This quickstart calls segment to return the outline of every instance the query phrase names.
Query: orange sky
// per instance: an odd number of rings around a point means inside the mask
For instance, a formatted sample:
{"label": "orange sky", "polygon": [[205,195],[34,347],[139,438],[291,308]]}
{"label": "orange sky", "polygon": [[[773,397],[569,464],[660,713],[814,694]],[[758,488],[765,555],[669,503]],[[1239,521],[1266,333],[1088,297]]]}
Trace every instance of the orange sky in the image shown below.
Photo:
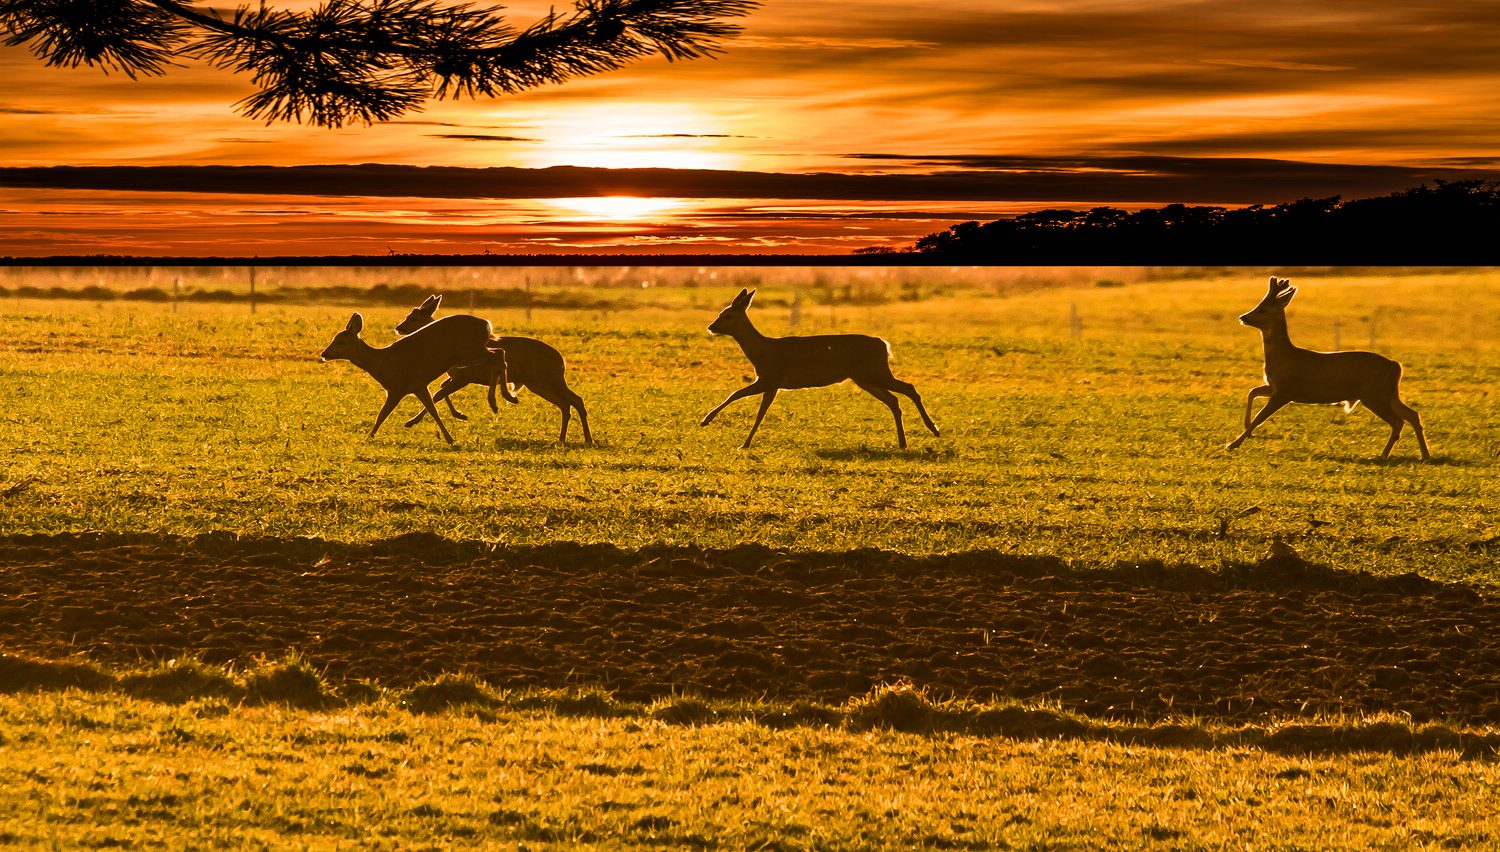
{"label": "orange sky", "polygon": [[[123,253],[162,255],[606,250],[843,252],[865,245],[900,244],[959,221],[1055,204],[1275,203],[1306,195],[1381,194],[1431,178],[1500,174],[1500,8],[1496,0],[1188,2],[973,0],[936,4],[769,1],[744,21],[746,31],[719,60],[641,62],[622,71],[503,99],[434,103],[424,112],[388,124],[339,130],[264,124],[237,116],[231,104],[251,91],[246,80],[195,65],[146,80],[43,67],[23,48],[0,48],[0,166],[298,165],[375,163],[475,167],[683,168],[801,175],[954,173],[973,177],[973,192],[873,186],[845,199],[686,197],[656,201],[550,201],[534,198],[439,199],[308,196],[279,185],[275,195],[207,194],[176,184],[162,192],[0,187],[0,255]],[[1262,181],[1265,158],[1311,164]],[[518,23],[545,4],[511,4]],[[581,185],[567,190],[575,199],[595,192]]]}

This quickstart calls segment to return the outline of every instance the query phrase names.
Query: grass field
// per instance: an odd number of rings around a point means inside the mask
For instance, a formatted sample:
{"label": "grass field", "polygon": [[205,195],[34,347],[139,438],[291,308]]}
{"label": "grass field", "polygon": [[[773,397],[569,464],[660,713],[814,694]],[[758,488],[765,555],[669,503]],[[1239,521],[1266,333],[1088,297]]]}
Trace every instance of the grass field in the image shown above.
{"label": "grass field", "polygon": [[[806,304],[799,332],[866,330],[892,341],[896,373],[917,385],[944,434],[934,439],[907,407],[912,449],[898,453],[887,410],[852,386],[782,394],[749,452],[737,451],[755,411],[754,399],[736,404],[707,429],[697,420],[753,372],[733,342],[703,331],[731,293],[695,288],[608,291],[616,310],[585,312],[490,312],[498,330],[548,339],[568,356],[570,383],[587,401],[597,446],[556,445],[557,410],[531,395],[491,418],[475,389],[458,396],[473,420],[452,424],[459,445],[447,449],[430,423],[405,431],[398,421],[418,408],[410,398],[373,441],[364,438],[383,395],[374,381],[347,362],[320,364],[316,356],[348,318],[348,306],[194,306],[0,300],[5,322],[3,381],[13,394],[0,434],[10,457],[0,528],[15,531],[103,530],[377,539],[413,530],[511,544],[558,540],[726,545],[749,540],[798,549],[886,548],[917,553],[980,549],[1051,554],[1093,565],[1141,559],[1206,564],[1259,559],[1279,536],[1310,560],[1341,568],[1492,584],[1493,484],[1500,456],[1500,276],[1479,271],[1435,276],[1308,277],[1290,315],[1294,341],[1330,348],[1336,318],[1346,347],[1368,343],[1405,363],[1404,394],[1426,421],[1437,461],[1420,465],[1409,432],[1388,462],[1376,460],[1387,428],[1366,410],[1295,406],[1280,413],[1233,455],[1222,448],[1239,430],[1245,392],[1260,380],[1259,336],[1233,320],[1263,292],[1259,276],[1030,292],[1001,298],[974,287],[918,301],[867,306]],[[787,333],[791,291],[763,284],[753,314],[767,334]],[[400,309],[367,310],[368,338],[389,343]]]}
{"label": "grass field", "polygon": [[1058,738],[926,734],[813,726],[776,729],[741,720],[687,725],[662,712],[616,717],[520,711],[414,713],[385,700],[330,712],[270,706],[240,707],[215,698],[177,704],[72,693],[1,697],[0,844],[58,848],[418,849],[469,848],[616,848],[627,845],[705,849],[947,849],[1224,848],[1488,848],[1497,841],[1492,816],[1500,805],[1500,764],[1443,751],[1400,756],[1360,750],[1327,754],[1283,754],[1252,747],[1164,747]]}
{"label": "grass field", "polygon": [[[388,343],[404,308],[301,300],[258,305],[1,298],[0,378],[11,400],[0,424],[0,536],[11,553],[78,546],[86,530],[170,542],[229,532],[293,577],[359,560],[316,555],[419,531],[508,555],[566,540],[683,553],[763,544],[805,564],[872,547],[915,559],[992,551],[1000,558],[1051,557],[1075,579],[1099,570],[1101,595],[1178,594],[1183,621],[1203,625],[1225,611],[1212,583],[1179,590],[1159,577],[1240,570],[1269,585],[1289,563],[1264,561],[1278,541],[1328,577],[1272,599],[1268,617],[1351,618],[1351,671],[1383,665],[1380,625],[1359,622],[1362,594],[1395,611],[1449,594],[1336,578],[1416,574],[1478,592],[1477,618],[1500,586],[1496,475],[1500,460],[1500,271],[1301,271],[1289,316],[1293,341],[1312,348],[1373,348],[1405,364],[1404,398],[1420,411],[1436,458],[1423,464],[1408,432],[1389,461],[1375,458],[1389,430],[1365,409],[1289,406],[1232,454],[1247,391],[1260,382],[1260,337],[1234,320],[1261,297],[1268,271],[1048,270],[719,270],[568,278],[553,270],[530,281],[539,306],[480,310],[501,333],[544,338],[568,356],[570,385],[586,399],[596,445],[556,444],[557,410],[528,394],[491,417],[477,388],[458,395],[469,422],[447,421],[458,443],[448,448],[430,423],[401,428],[417,404],[409,399],[373,439],[365,437],[384,394],[348,362],[319,363],[316,356],[358,308],[372,343]],[[1260,719],[1250,731],[1204,716],[1152,720],[1187,737],[1079,734],[1122,727],[1111,719],[1040,733],[976,726],[859,724],[862,698],[823,707],[789,728],[765,723],[764,713],[693,713],[691,695],[619,712],[568,713],[502,695],[485,707],[423,712],[385,684],[317,708],[251,701],[245,689],[180,697],[50,686],[0,667],[0,842],[24,845],[413,848],[518,843],[531,847],[642,844],[731,848],[1478,847],[1494,845],[1494,749],[1414,748],[1419,726],[1398,716]],[[737,346],[704,330],[740,285],[759,288],[751,316],[765,333],[867,332],[891,341],[896,375],[915,383],[944,434],[932,437],[906,404],[910,450],[898,452],[888,411],[850,386],[782,394],[748,452],[739,450],[756,408],[748,399],[700,429],[698,419],[752,374]],[[6,270],[2,286],[161,288],[171,272]],[[0,651],[33,632],[94,629],[89,615],[0,604]],[[1277,750],[1268,738],[1285,724],[1384,727],[1363,745]],[[309,270],[262,276],[260,286],[411,283],[421,272]],[[651,559],[628,582],[754,584],[716,563],[659,570]],[[440,271],[449,313],[464,311],[463,288],[516,287],[517,270]],[[1500,664],[1488,637],[1434,641],[1432,665],[1455,653],[1482,674]],[[559,653],[606,641],[537,600]],[[112,566],[132,550],[82,552],[77,568],[148,581],[153,564]],[[286,650],[302,605],[264,590]],[[999,636],[1025,655],[1072,642],[1064,632]],[[69,562],[0,565],[16,577],[67,580]],[[886,573],[838,579],[877,610]],[[268,578],[241,556],[223,561],[223,582]],[[715,641],[727,660],[776,635]],[[464,577],[412,562],[414,599],[426,578]],[[1358,683],[1329,668],[1319,689],[1357,691]],[[546,308],[584,288],[589,309]],[[1500,698],[1488,681],[1465,687],[1478,703]],[[1496,730],[1474,722],[1459,733],[1487,744]],[[1053,578],[1019,577],[1043,602]],[[758,605],[730,600],[724,612],[749,619]],[[192,571],[211,572],[220,552],[207,548]],[[1149,563],[1139,583],[1120,564]],[[201,287],[240,286],[228,272]],[[877,620],[875,636],[909,634]],[[989,647],[991,623],[970,631]]]}

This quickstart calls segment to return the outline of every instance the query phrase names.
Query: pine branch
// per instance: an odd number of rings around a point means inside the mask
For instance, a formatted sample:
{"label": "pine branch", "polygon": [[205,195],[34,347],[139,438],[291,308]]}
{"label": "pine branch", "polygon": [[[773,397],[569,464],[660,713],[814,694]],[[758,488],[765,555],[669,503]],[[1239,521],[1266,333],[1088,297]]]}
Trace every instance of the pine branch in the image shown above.
{"label": "pine branch", "polygon": [[519,33],[507,25],[497,8],[423,0],[328,0],[312,11],[298,13],[245,5],[226,15],[175,0],[0,0],[0,26],[9,45],[25,44],[49,65],[69,67],[84,65],[121,70],[129,76],[162,74],[176,57],[200,58],[227,70],[251,75],[258,92],[237,104],[246,115],[268,121],[305,121],[329,127],[388,120],[421,107],[427,98],[494,97],[615,69],[653,54],[672,61],[714,56],[721,52],[720,42],[740,32],[722,19],[747,15],[759,0],[580,0],[570,16],[550,14]]}

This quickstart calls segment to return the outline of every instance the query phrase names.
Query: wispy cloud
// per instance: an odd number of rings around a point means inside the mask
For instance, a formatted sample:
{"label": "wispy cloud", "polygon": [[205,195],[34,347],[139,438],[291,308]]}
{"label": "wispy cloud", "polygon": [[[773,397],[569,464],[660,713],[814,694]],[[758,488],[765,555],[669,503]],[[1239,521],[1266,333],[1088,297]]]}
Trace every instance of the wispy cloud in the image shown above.
{"label": "wispy cloud", "polygon": [[505,135],[471,134],[458,134],[427,134],[432,138],[437,138],[473,142],[521,142],[530,143],[542,141],[534,138],[521,137]]}

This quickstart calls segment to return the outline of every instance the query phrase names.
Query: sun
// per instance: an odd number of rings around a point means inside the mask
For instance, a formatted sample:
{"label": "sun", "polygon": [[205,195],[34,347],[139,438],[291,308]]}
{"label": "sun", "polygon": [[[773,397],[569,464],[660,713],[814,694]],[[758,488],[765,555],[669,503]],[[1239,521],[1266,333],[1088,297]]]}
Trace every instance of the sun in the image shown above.
{"label": "sun", "polygon": [[584,218],[601,221],[618,222],[627,222],[667,213],[682,206],[685,202],[680,199],[625,196],[601,196],[597,197],[579,197],[546,199],[543,203],[565,214],[571,214],[565,218]]}
{"label": "sun", "polygon": [[617,169],[655,168],[728,169],[738,168],[742,159],[735,149],[741,136],[723,132],[724,121],[686,105],[633,102],[626,104],[571,105],[535,117],[530,133],[540,141],[523,153],[525,165],[534,168],[565,166]]}

